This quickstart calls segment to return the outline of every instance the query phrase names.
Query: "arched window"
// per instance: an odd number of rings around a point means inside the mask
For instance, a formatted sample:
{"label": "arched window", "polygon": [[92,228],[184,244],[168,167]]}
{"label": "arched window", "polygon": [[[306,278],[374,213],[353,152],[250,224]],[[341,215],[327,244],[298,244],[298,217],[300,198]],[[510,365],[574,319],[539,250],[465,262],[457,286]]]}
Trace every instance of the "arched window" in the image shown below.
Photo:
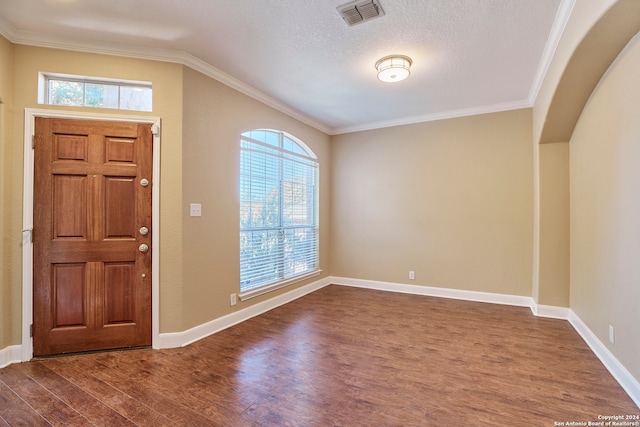
{"label": "arched window", "polygon": [[260,129],[242,133],[240,144],[240,298],[245,299],[319,273],[318,238],[318,161],[316,156],[305,144],[287,133],[271,130]]}

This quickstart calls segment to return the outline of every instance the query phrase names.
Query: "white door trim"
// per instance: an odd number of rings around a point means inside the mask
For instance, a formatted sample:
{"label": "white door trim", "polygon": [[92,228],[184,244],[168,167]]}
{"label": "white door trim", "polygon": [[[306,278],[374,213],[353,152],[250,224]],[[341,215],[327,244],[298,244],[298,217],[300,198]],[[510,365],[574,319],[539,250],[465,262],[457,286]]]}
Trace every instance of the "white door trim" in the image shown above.
{"label": "white door trim", "polygon": [[152,245],[152,346],[158,349],[159,341],[159,260],[160,202],[160,127],[161,121],[159,117],[92,113],[57,110],[35,109],[26,108],[25,113],[24,136],[23,230],[22,235],[22,334],[21,357],[22,361],[32,360],[33,354],[33,345],[30,331],[33,320],[33,245],[31,241],[31,237],[33,226],[33,195],[34,173],[34,157],[32,143],[35,130],[35,117],[95,120],[129,122],[151,124],[153,132],[152,221],[153,226]]}

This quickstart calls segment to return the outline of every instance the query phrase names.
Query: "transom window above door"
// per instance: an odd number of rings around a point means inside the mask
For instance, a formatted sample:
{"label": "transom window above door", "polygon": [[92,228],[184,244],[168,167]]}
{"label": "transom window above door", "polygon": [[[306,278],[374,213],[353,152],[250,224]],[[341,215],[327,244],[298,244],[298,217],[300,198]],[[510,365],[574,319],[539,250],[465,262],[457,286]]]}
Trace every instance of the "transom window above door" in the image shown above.
{"label": "transom window above door", "polygon": [[319,164],[316,155],[300,140],[284,132],[273,130],[258,129],[242,133],[240,144],[240,299],[246,299],[306,278],[319,274],[318,179]]}
{"label": "transom window above door", "polygon": [[39,82],[39,103],[52,105],[99,108],[152,112],[152,86],[150,82],[119,80],[113,79],[62,74],[40,73]]}

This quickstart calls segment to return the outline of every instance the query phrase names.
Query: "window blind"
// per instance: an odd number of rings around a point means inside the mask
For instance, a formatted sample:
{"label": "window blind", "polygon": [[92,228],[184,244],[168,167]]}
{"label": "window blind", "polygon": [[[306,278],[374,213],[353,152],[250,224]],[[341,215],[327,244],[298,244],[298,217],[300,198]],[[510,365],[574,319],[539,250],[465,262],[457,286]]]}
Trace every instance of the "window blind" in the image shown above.
{"label": "window blind", "polygon": [[242,134],[240,150],[240,292],[244,292],[271,285],[317,270],[318,264],[318,162],[313,152],[293,137],[282,132],[267,130],[255,130]]}

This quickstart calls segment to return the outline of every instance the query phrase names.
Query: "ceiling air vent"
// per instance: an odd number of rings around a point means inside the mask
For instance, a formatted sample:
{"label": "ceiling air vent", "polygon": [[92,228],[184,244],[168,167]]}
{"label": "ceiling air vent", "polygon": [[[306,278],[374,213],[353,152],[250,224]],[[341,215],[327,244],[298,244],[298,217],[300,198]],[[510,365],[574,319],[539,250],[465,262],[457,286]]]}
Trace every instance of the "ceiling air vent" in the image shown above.
{"label": "ceiling air vent", "polygon": [[361,0],[348,3],[338,7],[337,10],[348,25],[352,26],[384,15],[382,8],[377,0],[367,0],[363,1]]}

